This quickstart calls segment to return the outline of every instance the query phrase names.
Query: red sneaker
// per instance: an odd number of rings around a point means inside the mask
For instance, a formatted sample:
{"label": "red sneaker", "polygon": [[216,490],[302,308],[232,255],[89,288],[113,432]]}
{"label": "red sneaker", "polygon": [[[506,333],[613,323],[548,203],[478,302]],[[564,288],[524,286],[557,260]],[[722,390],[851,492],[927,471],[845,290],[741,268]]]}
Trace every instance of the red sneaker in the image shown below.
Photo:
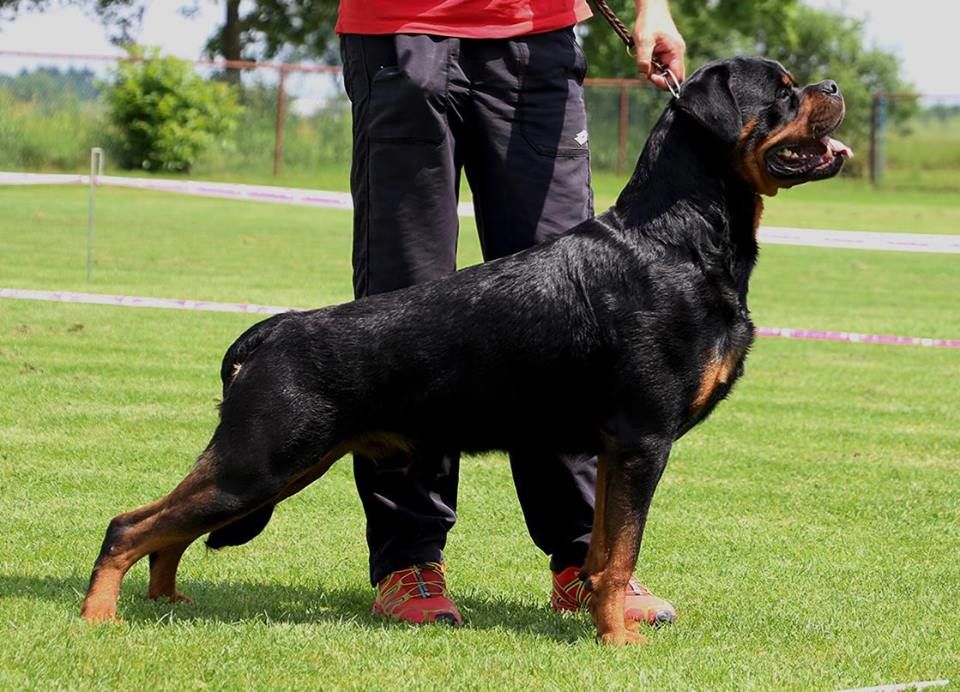
{"label": "red sneaker", "polygon": [[[673,605],[653,594],[633,576],[624,589],[625,607],[625,618],[654,625],[669,624],[676,620],[676,612]],[[586,609],[592,596],[579,576],[580,568],[572,566],[558,573],[554,572],[552,582],[551,605],[555,611],[577,611]]]}
{"label": "red sneaker", "polygon": [[434,562],[428,562],[392,572],[377,585],[373,613],[395,620],[415,624],[441,622],[456,626],[462,624],[462,618],[457,607],[449,597],[444,578],[445,565]]}

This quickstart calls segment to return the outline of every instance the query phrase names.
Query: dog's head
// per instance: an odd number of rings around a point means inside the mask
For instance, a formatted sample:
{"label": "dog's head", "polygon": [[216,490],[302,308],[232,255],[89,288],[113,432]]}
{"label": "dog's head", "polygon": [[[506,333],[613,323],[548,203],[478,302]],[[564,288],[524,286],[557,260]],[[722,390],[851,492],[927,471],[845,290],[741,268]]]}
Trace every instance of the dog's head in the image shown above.
{"label": "dog's head", "polygon": [[675,105],[733,150],[737,172],[758,192],[772,196],[781,188],[835,176],[852,152],[847,146],[829,136],[844,119],[845,104],[838,85],[832,79],[800,88],[792,75],[776,61],[762,58],[735,58],[710,63],[698,70],[682,86]]}

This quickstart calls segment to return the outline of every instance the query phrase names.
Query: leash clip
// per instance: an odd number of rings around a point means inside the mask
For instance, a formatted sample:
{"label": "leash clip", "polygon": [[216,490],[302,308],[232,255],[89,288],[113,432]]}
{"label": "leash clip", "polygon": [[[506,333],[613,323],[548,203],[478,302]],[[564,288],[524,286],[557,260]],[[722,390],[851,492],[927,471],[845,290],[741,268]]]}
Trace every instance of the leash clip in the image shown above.
{"label": "leash clip", "polygon": [[673,72],[667,67],[656,60],[652,60],[651,63],[658,73],[664,77],[667,88],[674,98],[679,98],[680,92],[680,83]]}

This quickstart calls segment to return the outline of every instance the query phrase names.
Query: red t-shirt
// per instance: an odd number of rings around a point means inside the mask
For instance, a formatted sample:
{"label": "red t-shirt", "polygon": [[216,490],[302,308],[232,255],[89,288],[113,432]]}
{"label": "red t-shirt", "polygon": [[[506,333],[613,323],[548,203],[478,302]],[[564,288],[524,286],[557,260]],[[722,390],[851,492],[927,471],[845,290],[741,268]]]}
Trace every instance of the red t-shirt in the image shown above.
{"label": "red t-shirt", "polygon": [[586,0],[340,0],[336,33],[341,34],[391,34],[406,33],[427,34],[466,38],[507,38],[550,31],[570,26],[591,16]]}

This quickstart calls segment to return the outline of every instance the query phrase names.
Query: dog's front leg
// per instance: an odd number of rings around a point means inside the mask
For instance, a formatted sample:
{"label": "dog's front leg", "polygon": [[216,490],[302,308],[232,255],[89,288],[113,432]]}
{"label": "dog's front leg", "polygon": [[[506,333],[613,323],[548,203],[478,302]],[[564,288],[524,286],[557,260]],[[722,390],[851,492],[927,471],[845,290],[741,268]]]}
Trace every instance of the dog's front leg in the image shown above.
{"label": "dog's front leg", "polygon": [[654,491],[665,467],[671,444],[658,439],[645,438],[642,442],[630,445],[610,444],[606,453],[599,456],[593,531],[590,545],[582,576],[593,594],[590,603],[590,609],[600,642],[616,645],[646,643],[646,638],[633,629],[634,623],[625,622],[624,605],[624,590],[634,571],[649,507]]}

